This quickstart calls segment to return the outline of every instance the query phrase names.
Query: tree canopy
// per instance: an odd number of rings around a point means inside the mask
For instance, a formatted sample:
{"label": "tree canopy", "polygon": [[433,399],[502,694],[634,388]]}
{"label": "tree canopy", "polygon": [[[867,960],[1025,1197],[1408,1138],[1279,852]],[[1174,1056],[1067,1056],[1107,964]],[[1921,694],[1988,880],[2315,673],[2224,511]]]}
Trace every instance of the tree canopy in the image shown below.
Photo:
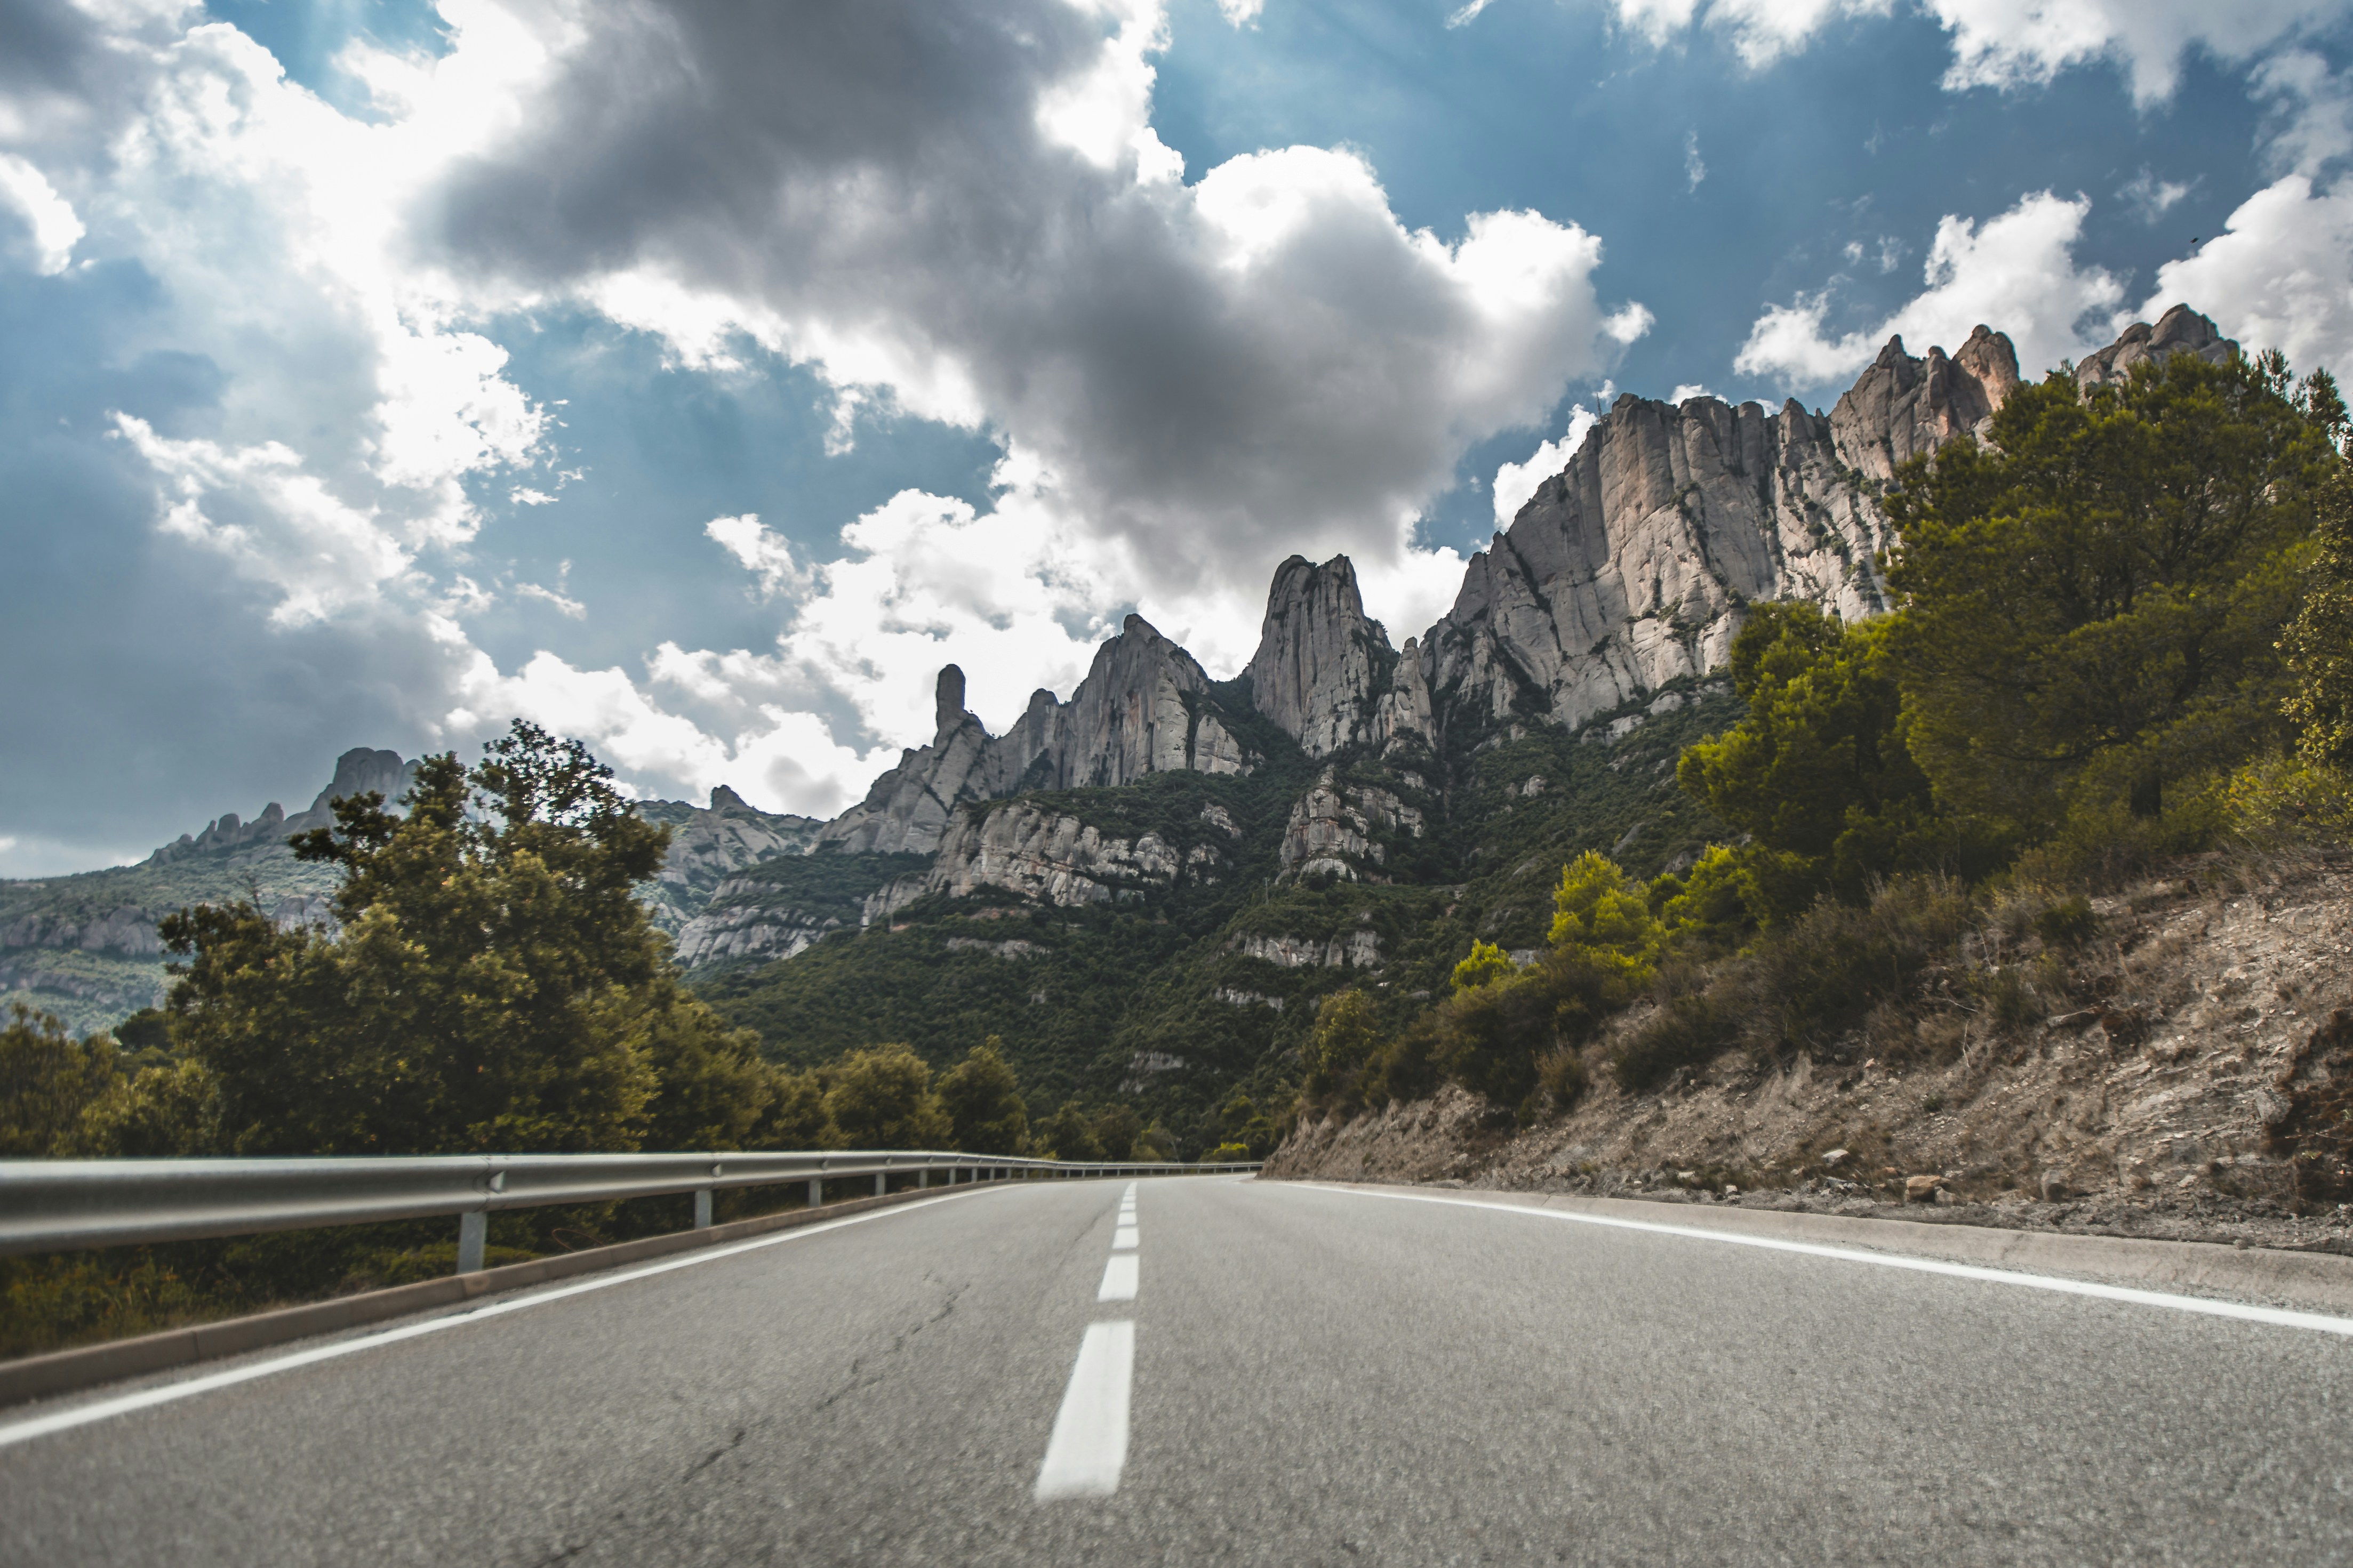
{"label": "tree canopy", "polygon": [[2030,837],[2052,831],[2071,810],[2120,805],[2137,816],[2157,816],[2170,784],[2239,759],[2279,735],[2284,670],[2274,644],[2297,605],[2299,546],[2312,528],[2314,495],[2333,467],[2331,388],[2312,381],[2292,396],[2283,361],[2212,363],[2179,353],[2084,395],[2064,374],[2014,391],[1993,419],[1989,447],[1962,438],[1905,468],[1888,507],[1901,537],[1886,565],[1903,608],[1886,629],[1910,752],[1945,805]]}

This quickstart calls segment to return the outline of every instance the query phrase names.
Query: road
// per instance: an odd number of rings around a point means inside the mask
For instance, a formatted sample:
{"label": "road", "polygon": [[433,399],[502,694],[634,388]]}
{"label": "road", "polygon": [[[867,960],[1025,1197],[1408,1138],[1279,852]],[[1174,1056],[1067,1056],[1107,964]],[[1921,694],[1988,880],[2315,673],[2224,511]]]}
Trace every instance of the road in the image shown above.
{"label": "road", "polygon": [[1120,1181],[979,1188],[498,1302],[499,1310],[350,1336],[354,1350],[287,1368],[281,1350],[227,1366],[240,1381],[185,1394],[197,1372],[144,1384],[161,1402],[87,1421],[75,1415],[122,1389],[0,1413],[0,1561],[9,1564],[1087,1563],[2314,1563],[2353,1560],[2353,1342],[2344,1334],[1482,1206],[1290,1184],[1181,1177],[1138,1184],[1123,1247]]}

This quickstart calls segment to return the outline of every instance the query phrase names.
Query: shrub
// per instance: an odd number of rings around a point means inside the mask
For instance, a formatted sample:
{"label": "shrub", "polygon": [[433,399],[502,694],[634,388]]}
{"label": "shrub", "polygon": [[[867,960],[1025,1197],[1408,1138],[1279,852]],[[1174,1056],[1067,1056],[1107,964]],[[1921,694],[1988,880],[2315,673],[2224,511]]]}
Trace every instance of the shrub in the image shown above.
{"label": "shrub", "polygon": [[1623,1089],[1636,1092],[1653,1089],[1683,1067],[1698,1065],[1712,1060],[1736,1041],[1739,1032],[1711,994],[1704,992],[1675,996],[1635,1031],[1612,1064],[1612,1075]]}
{"label": "shrub", "polygon": [[1475,939],[1470,954],[1454,967],[1451,980],[1451,989],[1458,993],[1509,977],[1518,973],[1518,967],[1500,945]]}
{"label": "shrub", "polygon": [[1578,1052],[1567,1047],[1558,1047],[1538,1058],[1535,1064],[1539,1090],[1549,1098],[1554,1113],[1562,1113],[1573,1108],[1583,1096],[1589,1083],[1589,1075]]}
{"label": "shrub", "polygon": [[2035,917],[2032,929],[2046,945],[2054,948],[2080,946],[2091,937],[2097,926],[2097,919],[2087,898],[2080,894],[2051,903]]}

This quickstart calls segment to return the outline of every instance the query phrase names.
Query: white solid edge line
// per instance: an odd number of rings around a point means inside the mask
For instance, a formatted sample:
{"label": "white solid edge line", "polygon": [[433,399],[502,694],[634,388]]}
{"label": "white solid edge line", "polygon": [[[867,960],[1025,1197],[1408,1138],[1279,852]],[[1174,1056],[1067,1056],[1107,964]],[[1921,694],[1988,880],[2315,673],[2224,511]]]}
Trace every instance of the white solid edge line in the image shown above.
{"label": "white solid edge line", "polygon": [[1132,1252],[1112,1256],[1108,1260],[1097,1298],[1098,1302],[1134,1300],[1139,1291],[1140,1255]]}
{"label": "white solid edge line", "polygon": [[1133,1250],[1139,1247],[1139,1232],[1134,1226],[1121,1226],[1116,1229],[1112,1245],[1113,1251]]}
{"label": "white solid edge line", "polygon": [[1040,1501],[1067,1497],[1105,1497],[1116,1492],[1126,1457],[1134,1338],[1133,1320],[1092,1322],[1086,1330],[1035,1484],[1034,1498]]}
{"label": "white solid edge line", "polygon": [[996,1189],[974,1184],[964,1191],[786,1230],[543,1291],[502,1298],[456,1312],[81,1405],[0,1426],[0,1448],[90,1424],[295,1369],[685,1268],[711,1262],[871,1220],[897,1215]]}
{"label": "white solid edge line", "polygon": [[1414,1194],[1375,1192],[1319,1183],[1301,1183],[1303,1186],[1354,1196],[1460,1206],[1753,1247],[2154,1307],[2197,1314],[2353,1336],[2353,1319],[2195,1297],[1893,1254],[1567,1211]]}

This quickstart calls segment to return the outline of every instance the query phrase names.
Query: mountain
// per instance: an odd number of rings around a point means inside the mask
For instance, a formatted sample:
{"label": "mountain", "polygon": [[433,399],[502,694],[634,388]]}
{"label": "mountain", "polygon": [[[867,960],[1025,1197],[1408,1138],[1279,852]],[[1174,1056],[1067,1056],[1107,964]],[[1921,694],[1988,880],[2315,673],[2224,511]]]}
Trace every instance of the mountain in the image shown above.
{"label": "mountain", "polygon": [[[1721,673],[1748,605],[1801,599],[1852,619],[1883,613],[1888,600],[1874,558],[1894,541],[1881,497],[1900,465],[1964,435],[1980,436],[2021,380],[2011,342],[1982,326],[1951,353],[1891,342],[1830,411],[1622,396],[1468,569],[1451,609],[1400,648],[1366,612],[1351,563],[1285,560],[1271,585],[1259,648],[1237,679],[1219,684],[1145,623],[1132,617],[1066,705],[1043,692],[1001,737],[964,710],[962,672],[943,670],[935,693],[936,733],[819,836],[808,858],[766,862],[722,888],[685,939],[723,932],[727,945],[696,945],[699,989],[784,1056],[810,1063],[874,1039],[903,1038],[942,1063],[990,1033],[1003,1037],[1035,1104],[1125,1093],[1193,1142],[1207,1138],[1228,1096],[1273,1088],[1321,996],[1351,982],[1410,996],[1436,994],[1474,936],[1527,953],[1544,942],[1557,868],[1584,848],[1602,848],[1641,876],[1683,865],[1725,830],[1673,786],[1681,747],[1738,719],[1740,707]],[[2179,307],[2074,367],[2087,389],[2170,353],[2235,353],[2208,320]]]}
{"label": "mountain", "polygon": [[[1191,1140],[1209,1136],[1229,1097],[1273,1088],[1322,995],[1350,982],[1412,997],[1438,993],[1473,937],[1525,952],[1542,944],[1559,865],[1597,847],[1642,876],[1685,864],[1726,831],[1673,786],[1679,750],[1740,717],[1722,668],[1749,605],[1802,599],[1852,619],[1883,613],[1888,601],[1874,559],[1893,540],[1881,496],[1902,463],[1987,426],[2021,380],[2010,340],[1981,325],[1957,350],[1914,356],[1894,338],[1830,411],[1621,396],[1467,570],[1450,611],[1399,647],[1365,611],[1352,563],[1289,558],[1274,573],[1257,651],[1238,677],[1221,682],[1141,617],[1130,616],[1066,702],[1041,689],[1001,736],[965,709],[965,675],[949,665],[935,681],[934,732],[832,822],[756,811],[723,787],[704,805],[648,801],[638,809],[677,830],[669,863],[647,896],[699,989],[781,1057],[810,1063],[879,1039],[906,1039],[936,1063],[998,1034],[1039,1110],[1067,1097],[1132,1096]],[[287,919],[322,920],[324,874],[293,863],[281,841],[346,786],[381,788],[405,765],[391,752],[352,752],[305,817],[221,818],[135,868],[0,887],[0,981],[88,1026],[151,1000],[161,979],[153,920],[178,903],[255,889]],[[2179,306],[2073,367],[2087,390],[2171,353],[2236,353],[2208,319]]]}

